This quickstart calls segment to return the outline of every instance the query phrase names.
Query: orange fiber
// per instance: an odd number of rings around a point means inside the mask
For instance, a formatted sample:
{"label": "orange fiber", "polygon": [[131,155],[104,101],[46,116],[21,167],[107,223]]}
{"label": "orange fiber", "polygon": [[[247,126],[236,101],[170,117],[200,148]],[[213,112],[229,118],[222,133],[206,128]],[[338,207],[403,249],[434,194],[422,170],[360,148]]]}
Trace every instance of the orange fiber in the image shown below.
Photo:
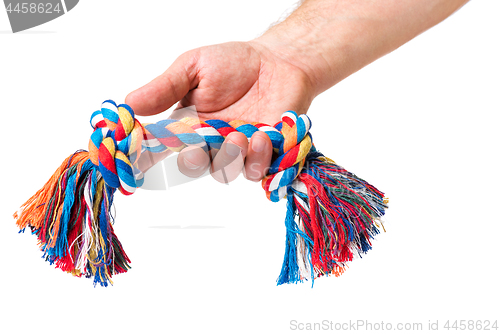
{"label": "orange fiber", "polygon": [[22,205],[20,211],[16,212],[13,216],[16,221],[17,226],[23,230],[26,226],[30,225],[36,229],[40,227],[44,219],[45,213],[45,205],[50,199],[61,175],[65,172],[66,169],[89,158],[88,152],[84,151],[73,154],[67,158],[66,158],[49,180],[45,184],[42,188],[38,191]]}

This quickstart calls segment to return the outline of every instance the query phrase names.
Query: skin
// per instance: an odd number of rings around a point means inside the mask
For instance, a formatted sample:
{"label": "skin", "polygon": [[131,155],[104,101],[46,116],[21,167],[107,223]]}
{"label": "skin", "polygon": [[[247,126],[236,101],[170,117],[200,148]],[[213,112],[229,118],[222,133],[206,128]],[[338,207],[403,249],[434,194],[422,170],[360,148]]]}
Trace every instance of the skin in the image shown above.
{"label": "skin", "polygon": [[[184,53],[162,74],[146,85],[130,93],[125,100],[138,115],[146,116],[160,113],[177,104],[171,118],[183,117],[179,109],[194,105],[201,120],[214,119],[260,122],[272,125],[279,121],[282,113],[288,110],[305,113],[316,96],[365,66],[402,45],[446,18],[465,4],[467,0],[382,0],[376,1],[306,0],[285,20],[269,29],[264,35],[247,42],[234,42],[202,47]],[[192,177],[200,176],[210,167],[213,178],[224,183],[234,180],[242,171],[248,180],[260,181],[266,173],[271,161],[272,145],[266,134],[257,131],[249,142],[243,134],[234,132],[229,135],[216,156],[211,160],[201,148],[187,147],[178,156],[179,171]],[[165,155],[160,155],[147,163],[151,165],[162,159]]]}

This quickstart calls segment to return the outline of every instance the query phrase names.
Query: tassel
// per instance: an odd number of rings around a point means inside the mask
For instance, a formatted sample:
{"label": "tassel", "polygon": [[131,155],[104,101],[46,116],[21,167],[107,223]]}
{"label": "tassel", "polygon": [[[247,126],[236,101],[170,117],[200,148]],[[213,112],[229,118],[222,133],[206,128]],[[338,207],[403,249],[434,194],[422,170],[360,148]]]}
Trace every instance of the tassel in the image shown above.
{"label": "tassel", "polygon": [[[297,283],[309,278],[313,279],[325,275],[331,275],[338,276],[344,272],[347,262],[352,261],[354,252],[360,255],[371,249],[371,239],[379,233],[379,227],[383,227],[381,220],[387,206],[387,199],[384,198],[384,194],[368,183],[342,168],[313,148],[306,158],[305,166],[288,190],[287,197],[287,214],[285,223],[287,230],[287,239],[285,258],[281,273],[278,279],[278,285],[285,283]],[[298,217],[299,224],[294,223],[292,217]]]}
{"label": "tassel", "polygon": [[262,123],[248,123],[237,120],[228,123],[221,120],[200,121],[196,119],[167,120],[143,125],[135,119],[133,110],[126,104],[118,105],[108,99],[91,117],[91,124],[94,129],[90,139],[88,151],[78,151],[67,158],[43,187],[22,206],[14,216],[21,231],[29,227],[37,237],[39,246],[46,261],[75,276],[93,277],[95,285],[107,286],[114,274],[123,273],[130,269],[130,261],[113,230],[113,218],[110,211],[116,189],[125,195],[131,195],[143,182],[143,173],[136,168],[142,151],[159,153],[169,151],[178,152],[188,145],[200,146],[209,154],[219,149],[225,138],[231,132],[238,131],[250,138],[257,130],[269,135],[274,151],[274,159],[267,175],[261,182],[269,200],[276,202],[283,198],[287,199],[285,250],[284,260],[277,284],[294,283],[327,275],[340,276],[356,253],[360,255],[371,249],[371,241],[378,233],[387,204],[384,194],[368,183],[342,168],[316,150],[309,132],[311,121],[306,115],[298,115],[292,111],[284,112],[281,121],[273,127]]}
{"label": "tassel", "polygon": [[94,277],[94,285],[108,286],[108,282],[112,284],[111,278],[113,274],[125,272],[130,268],[130,261],[113,231],[112,222],[112,217],[109,211],[115,190],[106,185],[97,168],[90,160],[88,152],[84,151],[79,151],[67,158],[45,185],[21,207],[20,213],[15,213],[14,217],[17,221],[17,226],[23,231],[29,226],[38,239],[38,244],[46,261],[65,271],[77,276]]}

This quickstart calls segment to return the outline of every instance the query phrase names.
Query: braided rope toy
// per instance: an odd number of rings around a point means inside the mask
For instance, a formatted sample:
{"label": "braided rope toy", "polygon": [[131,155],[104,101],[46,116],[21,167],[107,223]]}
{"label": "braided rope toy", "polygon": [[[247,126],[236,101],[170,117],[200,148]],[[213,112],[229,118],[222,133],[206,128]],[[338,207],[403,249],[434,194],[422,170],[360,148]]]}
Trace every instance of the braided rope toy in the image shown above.
{"label": "braided rope toy", "polygon": [[92,114],[91,123],[94,130],[89,143],[89,151],[77,151],[65,160],[46,184],[13,215],[22,232],[29,226],[33,234],[37,235],[39,245],[47,262],[76,276],[94,277],[94,285],[108,286],[113,274],[127,272],[130,261],[114,232],[112,216],[110,210],[116,189],[128,196],[143,184],[143,173],[136,167],[140,155],[146,151],[157,153],[169,150],[178,152],[188,145],[198,145],[208,152],[218,150],[228,134],[234,131],[243,132],[249,139],[255,131],[264,131],[271,140],[274,151],[272,163],[268,174],[261,182],[269,200],[276,202],[285,197],[287,201],[286,225],[286,246],[284,260],[277,284],[294,283],[331,274],[337,276],[344,272],[347,262],[352,261],[354,253],[365,253],[371,249],[371,240],[377,233],[388,202],[383,193],[368,183],[342,168],[316,150],[309,132],[311,125],[309,117],[289,111],[282,114],[282,121],[273,126],[260,123],[248,123],[236,120],[228,123],[220,120],[200,121],[194,118],[170,119],[143,125],[135,119],[133,110],[127,105],[106,100],[100,109]]}

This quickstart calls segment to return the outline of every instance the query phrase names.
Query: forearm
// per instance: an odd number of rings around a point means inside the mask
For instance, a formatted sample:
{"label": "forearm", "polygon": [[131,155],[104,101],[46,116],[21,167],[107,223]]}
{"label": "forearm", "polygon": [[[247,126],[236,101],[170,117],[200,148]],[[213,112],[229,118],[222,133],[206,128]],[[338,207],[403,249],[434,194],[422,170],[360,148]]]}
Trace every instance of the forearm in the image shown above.
{"label": "forearm", "polygon": [[315,96],[319,94],[368,64],[397,48],[443,20],[465,4],[468,0],[380,0],[376,1],[364,0],[307,0],[284,21],[274,26],[254,41],[270,47],[276,53],[303,70],[312,82]]}

